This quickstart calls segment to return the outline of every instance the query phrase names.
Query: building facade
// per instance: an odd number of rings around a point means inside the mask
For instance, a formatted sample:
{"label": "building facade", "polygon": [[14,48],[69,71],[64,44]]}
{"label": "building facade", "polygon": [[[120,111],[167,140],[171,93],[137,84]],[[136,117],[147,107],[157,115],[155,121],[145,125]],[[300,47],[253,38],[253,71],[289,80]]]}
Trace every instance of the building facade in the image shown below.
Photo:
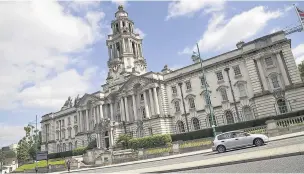
{"label": "building facade", "polygon": [[42,150],[47,150],[51,153],[66,151],[87,146],[92,139],[96,139],[98,148],[107,149],[114,147],[118,136],[123,133],[127,133],[135,137],[141,137],[156,134],[172,134],[208,128],[213,125],[218,126],[296,111],[304,109],[304,87],[291,50],[291,40],[286,38],[283,30],[254,40],[247,43],[242,42],[236,43],[237,49],[205,60],[201,62],[197,55],[193,55],[194,64],[172,71],[166,65],[161,72],[147,72],[147,66],[142,47],[142,38],[134,32],[134,22],[128,18],[128,14],[120,5],[111,24],[113,34],[109,35],[106,42],[109,54],[108,66],[109,70],[107,79],[101,90],[92,94],[85,94],[81,97],[77,96],[74,100],[69,97],[60,111],[44,115],[41,122],[42,130]]}

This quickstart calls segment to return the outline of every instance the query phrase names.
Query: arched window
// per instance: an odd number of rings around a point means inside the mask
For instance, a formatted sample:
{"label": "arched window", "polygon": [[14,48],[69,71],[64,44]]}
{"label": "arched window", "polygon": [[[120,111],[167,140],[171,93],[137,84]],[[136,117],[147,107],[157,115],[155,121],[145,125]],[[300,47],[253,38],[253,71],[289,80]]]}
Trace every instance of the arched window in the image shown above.
{"label": "arched window", "polygon": [[280,114],[283,114],[288,112],[288,110],[286,102],[284,99],[280,99],[276,101],[278,102],[277,103]]}
{"label": "arched window", "polygon": [[272,85],[274,89],[280,88],[279,79],[278,81],[278,76],[277,75],[273,75],[270,77]]}
{"label": "arched window", "polygon": [[244,84],[240,84],[238,85],[240,96],[240,97],[244,97],[247,96],[245,88],[245,85]]}
{"label": "arched window", "polygon": [[137,137],[140,138],[138,137],[143,137],[143,127],[138,127],[137,130]]}
{"label": "arched window", "polygon": [[63,147],[63,152],[67,151],[66,150],[66,144],[64,142]]}
{"label": "arched window", "polygon": [[177,124],[177,129],[178,133],[182,133],[186,131],[185,130],[184,123],[182,121],[178,121]]}
{"label": "arched window", "polygon": [[142,118],[146,118],[146,111],[144,107],[142,109]]}
{"label": "arched window", "polygon": [[69,144],[69,151],[72,151],[72,147],[73,149],[72,145],[73,146],[71,142]]}
{"label": "arched window", "polygon": [[231,111],[226,111],[225,116],[226,116],[227,124],[233,124],[234,122],[234,120],[233,115]]}
{"label": "arched window", "polygon": [[226,89],[221,89],[220,91],[222,98],[223,101],[228,101],[228,98]]}
{"label": "arched window", "polygon": [[59,154],[60,150],[60,145],[58,143],[57,147],[57,151]]}
{"label": "arched window", "polygon": [[243,113],[244,117],[246,120],[250,120],[254,118],[253,117],[251,109],[249,106],[244,106],[243,109]]}
{"label": "arched window", "polygon": [[193,126],[194,130],[199,130],[200,128],[200,124],[198,118],[193,118],[192,121]]}
{"label": "arched window", "polygon": [[180,106],[179,101],[175,101],[174,104],[175,110],[176,112],[180,112]]}
{"label": "arched window", "polygon": [[205,126],[209,127],[213,127],[211,126],[213,125],[217,126],[216,118],[214,114],[213,115],[213,124],[212,122],[212,118],[210,114],[208,114],[206,123],[207,125]]}
{"label": "arched window", "polygon": [[193,97],[190,97],[189,100],[189,106],[191,109],[195,108],[195,101]]}
{"label": "arched window", "polygon": [[74,127],[75,137],[77,135],[78,131],[78,126],[76,126]]}

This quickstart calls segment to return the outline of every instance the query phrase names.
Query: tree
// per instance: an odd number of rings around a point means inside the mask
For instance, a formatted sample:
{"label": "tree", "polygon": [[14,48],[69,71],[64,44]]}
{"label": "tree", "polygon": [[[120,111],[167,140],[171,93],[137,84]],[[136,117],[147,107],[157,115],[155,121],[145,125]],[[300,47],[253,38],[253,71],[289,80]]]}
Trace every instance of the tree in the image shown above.
{"label": "tree", "polygon": [[30,158],[29,152],[30,146],[28,142],[26,137],[25,137],[21,139],[18,144],[17,153],[17,158],[19,162],[25,162],[29,160]]}
{"label": "tree", "polygon": [[304,78],[304,61],[302,61],[298,66],[299,72],[300,70],[300,74],[302,78],[303,80]]}

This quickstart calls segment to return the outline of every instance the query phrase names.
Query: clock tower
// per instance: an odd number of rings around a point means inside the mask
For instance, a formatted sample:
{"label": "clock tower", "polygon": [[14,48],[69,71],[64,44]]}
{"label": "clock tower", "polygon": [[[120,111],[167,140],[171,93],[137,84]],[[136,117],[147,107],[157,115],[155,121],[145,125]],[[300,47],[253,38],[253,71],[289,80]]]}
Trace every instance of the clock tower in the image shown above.
{"label": "clock tower", "polygon": [[106,43],[108,48],[108,52],[109,56],[108,65],[109,70],[108,75],[107,82],[111,82],[119,79],[130,74],[139,75],[146,73],[146,69],[147,67],[145,58],[143,57],[142,46],[142,39],[139,35],[134,32],[134,22],[128,18],[128,13],[124,9],[122,5],[120,5],[117,12],[115,14],[115,20],[111,21],[112,34],[108,36]]}

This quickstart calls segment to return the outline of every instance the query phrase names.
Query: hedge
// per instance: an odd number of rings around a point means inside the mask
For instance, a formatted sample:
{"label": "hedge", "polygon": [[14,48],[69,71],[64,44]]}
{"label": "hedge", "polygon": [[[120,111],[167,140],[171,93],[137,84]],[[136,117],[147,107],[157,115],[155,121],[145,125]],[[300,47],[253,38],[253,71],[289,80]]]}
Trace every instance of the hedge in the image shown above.
{"label": "hedge", "polygon": [[76,148],[78,149],[74,149],[73,151],[68,151],[56,153],[48,154],[48,159],[62,158],[69,157],[73,156],[82,155],[86,152],[87,148]]}
{"label": "hedge", "polygon": [[164,146],[172,143],[172,140],[170,135],[153,135],[153,136],[138,138],[133,138],[129,140],[129,147],[133,149],[146,148],[151,148],[155,147]]}
{"label": "hedge", "polygon": [[[304,109],[300,111],[287,113],[285,114],[275,116],[265,117],[257,119],[244,122],[240,122],[238,123],[220,126],[216,126],[216,132],[226,132],[231,131],[244,129],[254,127],[266,125],[266,121],[274,119],[274,120],[278,120],[286,118],[295,117],[299,116],[304,115]],[[178,140],[186,141],[190,140],[206,138],[213,137],[213,132],[212,128],[206,128],[208,129],[204,129],[196,131],[188,132],[180,134],[173,134],[171,135],[172,141],[180,141]]]}

